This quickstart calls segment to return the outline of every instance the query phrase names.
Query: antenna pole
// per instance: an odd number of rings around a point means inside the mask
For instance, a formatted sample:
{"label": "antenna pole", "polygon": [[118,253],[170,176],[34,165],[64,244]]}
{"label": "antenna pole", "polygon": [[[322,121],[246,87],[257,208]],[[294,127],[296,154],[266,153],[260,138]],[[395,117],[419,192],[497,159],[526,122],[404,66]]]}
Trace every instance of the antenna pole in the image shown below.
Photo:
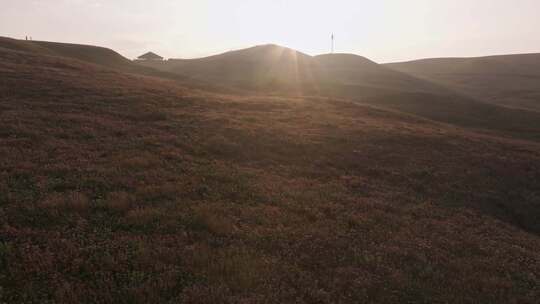
{"label": "antenna pole", "polygon": [[334,43],[335,37],[333,33],[332,32],[331,39],[331,52],[333,55],[334,51]]}

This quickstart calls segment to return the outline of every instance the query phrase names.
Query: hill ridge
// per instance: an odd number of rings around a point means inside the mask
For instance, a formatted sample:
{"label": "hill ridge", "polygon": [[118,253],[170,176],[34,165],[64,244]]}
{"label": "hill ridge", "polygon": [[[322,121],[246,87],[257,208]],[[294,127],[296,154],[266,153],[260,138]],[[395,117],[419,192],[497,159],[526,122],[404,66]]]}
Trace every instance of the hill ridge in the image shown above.
{"label": "hill ridge", "polygon": [[385,64],[389,68],[423,79],[432,81],[482,101],[503,106],[520,108],[540,112],[540,53],[526,53],[524,54],[498,55],[478,57],[463,57],[429,58],[410,61]]}

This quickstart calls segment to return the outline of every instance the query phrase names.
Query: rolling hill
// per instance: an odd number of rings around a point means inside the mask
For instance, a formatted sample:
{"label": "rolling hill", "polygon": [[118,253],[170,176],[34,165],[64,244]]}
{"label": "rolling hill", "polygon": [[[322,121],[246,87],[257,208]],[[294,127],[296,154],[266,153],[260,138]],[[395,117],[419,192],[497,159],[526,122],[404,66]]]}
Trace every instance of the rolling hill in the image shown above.
{"label": "rolling hill", "polygon": [[4,37],[0,37],[0,48],[16,51],[33,53],[46,56],[52,56],[73,59],[87,63],[94,64],[128,73],[148,76],[169,79],[177,81],[194,88],[201,88],[210,89],[216,91],[226,92],[235,91],[227,88],[213,86],[209,84],[196,81],[180,75],[161,71],[151,68],[139,65],[121,55],[115,51],[107,48],[89,45],[41,41],[32,41],[20,40]]}
{"label": "rolling hill", "polygon": [[123,68],[133,66],[131,61],[110,49],[95,46],[74,44],[39,41],[30,41],[20,40],[4,37],[0,37],[0,48],[37,53],[44,55],[51,55],[71,58],[90,63],[97,64],[113,68]]}
{"label": "rolling hill", "polygon": [[[534,303],[540,296],[540,219],[540,144],[476,131],[345,99],[311,96],[224,95],[186,88],[177,81],[143,76],[70,58],[0,48],[0,303],[218,303]],[[318,58],[323,63],[334,58]],[[347,65],[348,58],[338,60]]]}
{"label": "rolling hill", "polygon": [[443,58],[427,59],[408,62],[386,64],[387,67],[424,79],[444,85],[454,90],[464,93],[477,99],[496,104],[512,107],[540,111],[540,54],[519,54],[517,55],[507,55],[472,58]]}
{"label": "rolling hill", "polygon": [[347,54],[327,54],[313,57],[294,50],[275,45],[262,45],[205,58],[185,60],[172,60],[161,62],[140,62],[140,64],[185,77],[223,87],[233,87],[258,93],[291,96],[320,96],[346,98],[362,103],[390,109],[442,122],[465,127],[505,133],[509,136],[540,140],[540,113],[530,111],[523,109],[510,109],[482,101],[450,87],[391,69],[392,66],[381,65],[357,55]]}
{"label": "rolling hill", "polygon": [[307,81],[308,74],[311,69],[311,64],[309,56],[293,50],[274,45],[265,45],[204,58],[187,60],[174,59],[164,62],[140,62],[166,71],[176,73],[211,83],[218,83],[229,86],[236,86],[245,89],[257,89],[272,88],[278,86],[283,86],[287,88],[296,88]]}
{"label": "rolling hill", "polygon": [[[328,54],[313,57],[294,50],[275,45],[263,45],[204,58],[187,60],[172,60],[160,62],[132,62],[111,49],[94,46],[36,41],[25,41],[8,38],[0,38],[0,48],[64,58],[69,58],[133,74],[142,75],[174,80],[186,86],[201,90],[232,94],[270,94],[280,96],[315,96],[345,98],[361,103],[389,109],[449,124],[526,139],[540,140],[540,113],[523,109],[510,109],[480,101],[472,97],[458,88],[453,90],[446,87],[441,83],[437,84],[391,69],[392,66],[381,65],[360,56],[349,54]],[[523,65],[531,63],[533,59],[521,60]]]}
{"label": "rolling hill", "polygon": [[234,86],[245,89],[267,92],[282,92],[302,94],[314,94],[329,90],[336,86],[358,86],[364,88],[364,95],[375,94],[383,90],[392,90],[430,92],[441,90],[440,88],[410,76],[379,65],[363,57],[350,54],[330,54],[313,57],[292,49],[276,45],[268,44],[198,59],[173,59],[162,62],[138,62],[141,64],[165,71],[182,75],[210,83],[217,83],[229,86]]}

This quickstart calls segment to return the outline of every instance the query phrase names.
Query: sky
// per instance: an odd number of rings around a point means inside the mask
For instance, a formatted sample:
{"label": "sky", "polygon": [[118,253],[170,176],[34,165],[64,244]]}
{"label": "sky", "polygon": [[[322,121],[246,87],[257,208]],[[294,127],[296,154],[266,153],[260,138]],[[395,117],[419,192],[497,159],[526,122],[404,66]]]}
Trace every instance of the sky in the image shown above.
{"label": "sky", "polygon": [[267,43],[279,44],[313,55],[328,53],[331,48],[331,34],[335,33],[335,52],[359,54],[381,63],[433,57],[456,57],[516,53],[540,52],[540,0],[326,0],[121,0],[0,0],[0,36],[19,38],[30,36],[37,40],[90,44],[112,48],[128,58],[134,58],[150,50],[168,58],[195,58]]}

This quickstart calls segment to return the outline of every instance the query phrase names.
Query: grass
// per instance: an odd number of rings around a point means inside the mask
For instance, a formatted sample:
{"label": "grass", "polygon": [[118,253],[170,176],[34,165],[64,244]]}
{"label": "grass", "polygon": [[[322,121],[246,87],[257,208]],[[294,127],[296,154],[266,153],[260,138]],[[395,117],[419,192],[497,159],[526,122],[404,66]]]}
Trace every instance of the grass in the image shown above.
{"label": "grass", "polygon": [[0,121],[0,302],[13,303],[288,303],[533,303],[540,297],[539,220],[540,146],[533,142],[483,134],[394,112],[334,99],[215,95],[185,88],[169,81],[125,74],[65,59],[0,50],[0,94],[2,102]]}

